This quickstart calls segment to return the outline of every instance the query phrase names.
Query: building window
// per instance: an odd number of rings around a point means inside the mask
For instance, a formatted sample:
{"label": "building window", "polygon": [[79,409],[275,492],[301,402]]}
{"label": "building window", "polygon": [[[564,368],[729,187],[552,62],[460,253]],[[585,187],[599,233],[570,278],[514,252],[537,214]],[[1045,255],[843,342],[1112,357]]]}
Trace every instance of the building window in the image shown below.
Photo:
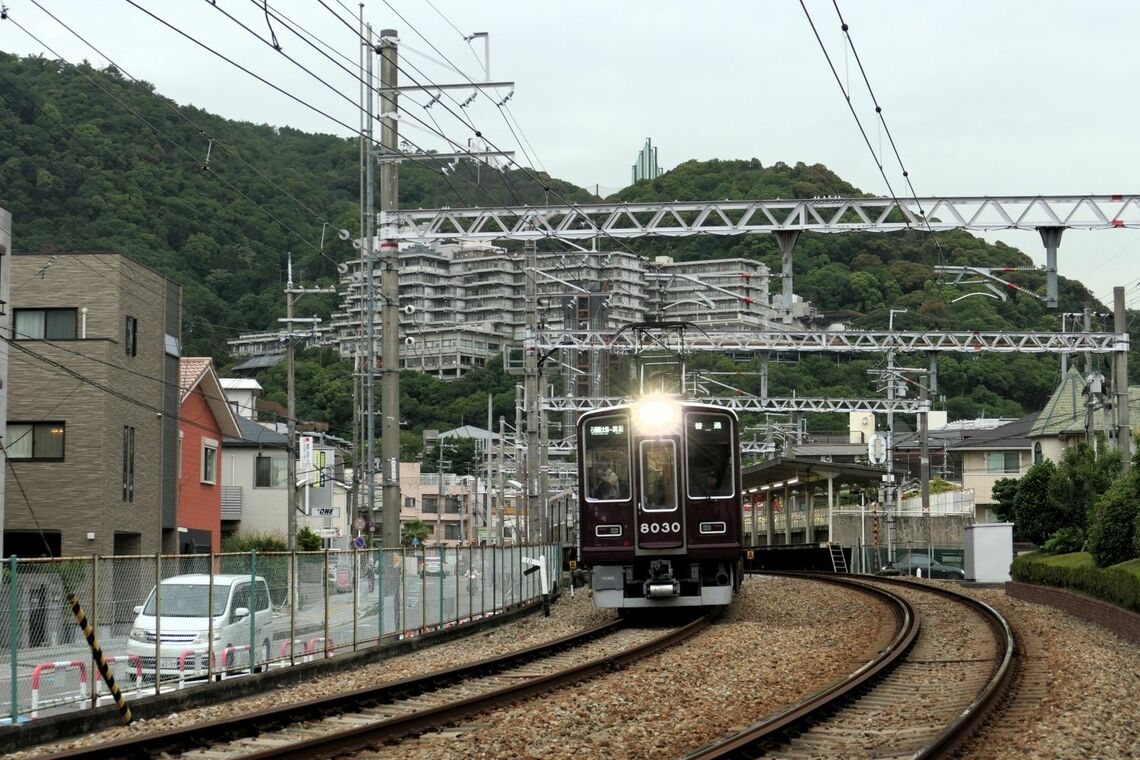
{"label": "building window", "polygon": [[201,482],[209,484],[214,484],[216,480],[218,445],[217,441],[209,439],[203,439],[202,444],[202,455]]}
{"label": "building window", "polygon": [[128,315],[125,319],[124,345],[126,356],[137,356],[137,336],[138,320]]}
{"label": "building window", "polygon": [[434,514],[438,512],[438,497],[434,496],[422,496],[422,512]]}
{"label": "building window", "polygon": [[416,507],[416,497],[404,497],[404,507],[410,509],[414,510]]}
{"label": "building window", "polygon": [[123,426],[122,493],[123,502],[133,502],[135,466],[135,428],[131,426]]}
{"label": "building window", "polygon": [[255,488],[284,488],[287,483],[287,460],[282,457],[274,457],[258,455],[255,461]]}
{"label": "building window", "polygon": [[1040,442],[1035,442],[1033,449],[1033,460],[1034,464],[1040,464],[1043,460],[1043,456],[1042,447]]}
{"label": "building window", "polygon": [[51,461],[60,461],[64,459],[65,441],[65,422],[38,422],[30,423],[8,422],[4,445],[8,459]]}
{"label": "building window", "polygon": [[177,446],[176,463],[176,476],[179,481],[182,477],[182,465],[183,443],[183,433],[180,429],[178,432]]}
{"label": "building window", "polygon": [[15,339],[43,340],[72,339],[77,338],[77,308],[51,308],[49,309],[18,309],[14,310],[15,322]]}
{"label": "building window", "polygon": [[445,536],[443,537],[447,540],[457,540],[461,538],[460,524],[449,524],[444,525]]}
{"label": "building window", "polygon": [[1013,451],[1008,451],[1002,452],[987,452],[985,456],[986,466],[987,473],[999,473],[1006,474],[1019,472],[1020,468],[1020,457],[1019,452]]}

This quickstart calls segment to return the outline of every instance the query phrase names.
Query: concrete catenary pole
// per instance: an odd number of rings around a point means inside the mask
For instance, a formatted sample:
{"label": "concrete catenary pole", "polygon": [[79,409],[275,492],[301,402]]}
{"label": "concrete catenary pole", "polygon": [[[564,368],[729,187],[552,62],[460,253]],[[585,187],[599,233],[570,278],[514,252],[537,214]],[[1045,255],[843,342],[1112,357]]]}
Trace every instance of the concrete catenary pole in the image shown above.
{"label": "concrete catenary pole", "polygon": [[[364,278],[365,291],[362,305],[365,313],[365,327],[366,347],[363,365],[363,390],[362,435],[364,439],[363,476],[367,491],[367,510],[370,516],[374,516],[376,507],[375,484],[375,374],[376,359],[375,324],[375,283],[374,279],[375,259],[375,183],[374,172],[375,160],[373,128],[373,97],[374,86],[373,69],[372,29],[369,24],[366,29],[364,57],[366,61],[365,72],[365,96],[364,163],[364,204],[365,208],[361,252],[361,267]],[[382,527],[381,537],[383,546],[385,537]]]}
{"label": "concrete catenary pole", "polygon": [[286,361],[287,383],[287,430],[288,436],[287,481],[287,549],[292,552],[296,549],[297,517],[297,483],[295,390],[294,386],[295,366],[293,331],[294,301],[291,259],[290,257],[286,288],[287,311],[286,324]]}
{"label": "concrete catenary pole", "polygon": [[380,185],[380,204],[382,223],[382,236],[387,233],[380,244],[383,268],[381,289],[382,301],[382,380],[383,542],[385,547],[401,546],[400,525],[401,495],[399,477],[400,446],[398,296],[398,243],[389,236],[395,225],[394,213],[398,207],[398,164],[393,160],[397,153],[398,142],[397,99],[397,35],[394,29],[381,30],[380,54],[381,58],[381,146],[383,150]]}
{"label": "concrete catenary pole", "polygon": [[1123,463],[1123,470],[1126,474],[1130,467],[1132,442],[1130,424],[1128,362],[1129,350],[1127,330],[1127,320],[1124,287],[1114,287],[1114,330],[1117,334],[1117,348],[1114,354],[1114,385],[1116,393],[1117,425],[1117,443]]}
{"label": "concrete catenary pole", "polygon": [[537,261],[536,241],[525,241],[525,306],[526,310],[525,355],[525,383],[524,387],[526,414],[526,457],[525,480],[527,503],[527,543],[533,543],[537,537],[532,523],[537,516],[538,532],[541,536],[543,520],[539,490],[538,466],[539,438],[539,378],[537,344],[537,299],[535,273]]}

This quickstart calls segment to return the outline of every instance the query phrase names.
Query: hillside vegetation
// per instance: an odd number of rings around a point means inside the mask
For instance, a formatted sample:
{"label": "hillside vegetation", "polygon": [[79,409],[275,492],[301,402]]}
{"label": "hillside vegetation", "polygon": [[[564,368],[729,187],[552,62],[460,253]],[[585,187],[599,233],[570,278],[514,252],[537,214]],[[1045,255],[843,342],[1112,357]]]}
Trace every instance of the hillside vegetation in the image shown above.
{"label": "hillside vegetation", "polygon": [[[284,312],[284,274],[288,252],[293,254],[295,281],[307,285],[335,283],[336,265],[358,254],[336,231],[358,231],[358,143],[352,139],[227,120],[190,106],[181,106],[114,70],[0,54],[0,203],[12,211],[14,252],[116,251],[166,274],[184,286],[184,352],[228,362],[225,341],[240,332],[274,329]],[[940,330],[1057,330],[1058,313],[1095,305],[1087,288],[1061,277],[1061,310],[1048,313],[1039,300],[1021,294],[1004,303],[980,296],[955,302],[966,291],[935,275],[934,265],[1024,266],[1032,263],[1021,251],[956,232],[933,235],[917,231],[883,235],[803,235],[795,250],[795,292],[824,310],[855,312],[856,328],[885,329],[890,308],[909,310],[895,319],[896,328]],[[822,165],[763,165],[754,159],[684,163],[659,178],[626,188],[611,199],[628,201],[775,198],[862,194]],[[939,371],[941,402],[953,418],[1018,414],[1041,407],[1059,375],[1055,356],[943,356]],[[407,207],[537,204],[591,200],[588,191],[537,172],[496,172],[464,163],[444,175],[441,161],[421,156],[400,166],[400,204]],[[431,378],[409,379],[404,388],[409,442],[424,428],[484,422],[487,392],[495,395],[495,414],[513,419],[513,379],[497,368],[478,371],[467,381],[447,387]],[[806,356],[793,363],[773,363],[770,390],[774,394],[861,396],[876,393],[867,371],[881,360]],[[313,352],[299,362],[299,416],[327,420],[342,433],[351,428],[351,374],[331,352]],[[778,274],[781,259],[771,235],[731,238],[649,239],[624,243],[640,253],[687,259],[734,256],[761,260]],[[755,361],[739,364],[724,356],[701,356],[698,364],[745,371],[739,383],[758,392]],[[303,312],[326,316],[338,307],[336,296],[305,296]],[[270,397],[283,398],[279,368],[261,377]],[[1044,293],[1044,273],[1016,274],[1019,285]],[[845,425],[839,416],[813,421],[815,429]],[[902,361],[925,367],[926,357],[903,357]]]}

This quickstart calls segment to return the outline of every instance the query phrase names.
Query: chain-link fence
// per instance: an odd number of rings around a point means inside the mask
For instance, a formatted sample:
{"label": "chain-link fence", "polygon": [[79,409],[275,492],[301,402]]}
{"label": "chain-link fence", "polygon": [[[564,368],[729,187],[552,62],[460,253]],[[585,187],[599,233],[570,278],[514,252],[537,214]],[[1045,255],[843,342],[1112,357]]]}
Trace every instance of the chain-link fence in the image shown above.
{"label": "chain-link fence", "polygon": [[113,701],[66,601],[69,594],[77,596],[123,694],[155,694],[378,646],[510,610],[543,594],[541,564],[549,584],[557,577],[559,550],[556,545],[529,547],[427,547],[344,551],[28,559],[11,558],[4,562],[0,601],[8,614],[7,625],[0,621],[0,723],[20,722],[50,714],[108,704]]}

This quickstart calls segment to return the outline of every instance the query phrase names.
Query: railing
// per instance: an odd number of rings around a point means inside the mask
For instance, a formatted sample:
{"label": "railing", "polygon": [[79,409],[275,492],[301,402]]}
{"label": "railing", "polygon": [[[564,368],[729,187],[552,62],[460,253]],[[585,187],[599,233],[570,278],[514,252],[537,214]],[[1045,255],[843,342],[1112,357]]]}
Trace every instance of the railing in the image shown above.
{"label": "railing", "polygon": [[539,573],[524,575],[524,559],[545,557],[548,578],[554,579],[561,562],[558,545],[526,547],[422,547],[393,550],[336,551],[35,559],[10,558],[4,565],[0,602],[9,612],[6,626],[0,618],[0,721],[12,723],[108,703],[106,688],[91,665],[91,653],[65,601],[69,592],[77,595],[123,692],[155,694],[369,648],[502,613],[543,595]]}

